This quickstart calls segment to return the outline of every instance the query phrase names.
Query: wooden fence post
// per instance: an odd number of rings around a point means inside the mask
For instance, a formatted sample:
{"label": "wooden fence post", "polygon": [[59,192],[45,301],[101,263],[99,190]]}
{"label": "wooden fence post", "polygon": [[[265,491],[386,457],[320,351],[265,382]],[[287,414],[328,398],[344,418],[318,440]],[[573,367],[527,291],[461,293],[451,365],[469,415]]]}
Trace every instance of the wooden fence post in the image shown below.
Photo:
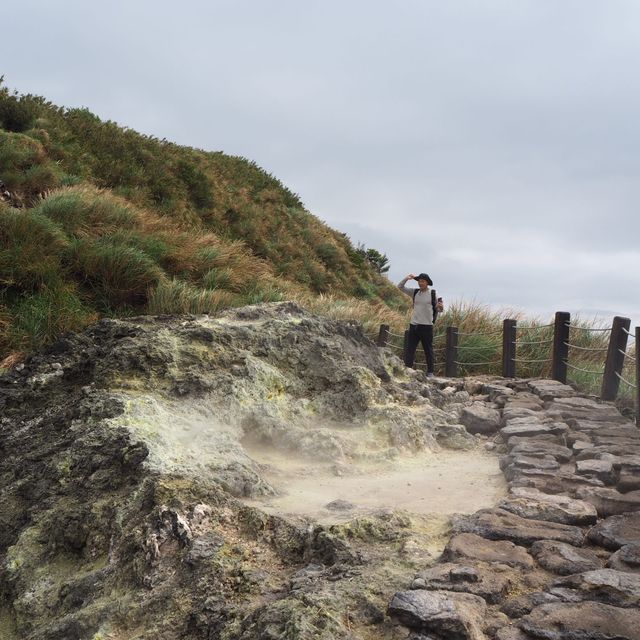
{"label": "wooden fence post", "polygon": [[[405,330],[404,334],[403,343],[403,361],[406,363],[407,350],[408,346],[409,330]],[[412,368],[414,365],[414,363],[412,363]]]}
{"label": "wooden fence post", "polygon": [[601,392],[601,397],[603,400],[614,401],[617,395],[620,381],[619,377],[622,373],[630,324],[630,319],[616,316],[613,320],[606,360]]}
{"label": "wooden fence post", "polygon": [[381,324],[380,327],[378,336],[377,341],[377,346],[381,347],[385,347],[387,345],[389,337],[389,325],[385,324]]}
{"label": "wooden fence post", "polygon": [[515,360],[516,356],[516,320],[510,319],[505,319],[503,322],[503,352],[502,375],[506,378],[514,378],[516,373],[516,364]]}
{"label": "wooden fence post", "polygon": [[567,382],[567,366],[569,351],[570,317],[570,313],[566,312],[556,312],[555,316],[552,361],[552,378],[564,384]]}
{"label": "wooden fence post", "polygon": [[445,377],[457,377],[458,373],[457,369],[458,349],[458,327],[448,326],[446,330],[445,362]]}
{"label": "wooden fence post", "polygon": [[635,393],[636,426],[640,428],[640,327],[636,326],[635,331],[635,374],[636,372],[635,381],[636,386]]}

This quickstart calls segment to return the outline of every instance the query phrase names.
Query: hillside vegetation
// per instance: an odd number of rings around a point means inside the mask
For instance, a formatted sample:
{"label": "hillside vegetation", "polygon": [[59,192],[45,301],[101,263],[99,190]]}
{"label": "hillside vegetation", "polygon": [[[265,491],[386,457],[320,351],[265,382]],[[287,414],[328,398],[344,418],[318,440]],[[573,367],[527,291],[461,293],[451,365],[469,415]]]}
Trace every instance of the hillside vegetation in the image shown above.
{"label": "hillside vegetation", "polygon": [[254,302],[292,299],[338,315],[364,312],[372,326],[384,319],[396,324],[404,315],[406,301],[380,273],[365,247],[355,247],[347,236],[332,229],[306,210],[299,197],[250,160],[181,146],[104,121],[87,110],[61,108],[36,95],[20,95],[0,85],[0,178],[9,193],[0,203],[0,360],[9,353],[30,351],[64,332],[79,329],[101,316],[149,313],[199,313]]}
{"label": "hillside vegetation", "polygon": [[[61,108],[38,96],[17,94],[2,86],[0,77],[0,178],[9,194],[0,194],[0,370],[19,361],[28,353],[69,330],[79,330],[103,316],[216,312],[223,308],[265,301],[295,300],[314,312],[334,318],[358,320],[373,338],[382,322],[390,325],[393,334],[391,347],[401,356],[402,336],[408,320],[409,301],[382,274],[388,267],[385,254],[352,243],[346,235],[332,229],[306,210],[299,197],[250,160],[184,147],[104,121],[87,110]],[[479,304],[451,303],[436,325],[437,371],[443,372],[444,329],[451,324],[465,334],[460,344],[460,375],[501,372],[501,329],[504,316],[525,320],[518,311],[494,312]],[[573,381],[583,388],[597,392],[607,337],[583,324],[576,337],[581,350],[571,355]],[[549,320],[527,319],[523,324],[532,327],[519,338],[528,343],[518,350],[518,376],[549,376]]]}

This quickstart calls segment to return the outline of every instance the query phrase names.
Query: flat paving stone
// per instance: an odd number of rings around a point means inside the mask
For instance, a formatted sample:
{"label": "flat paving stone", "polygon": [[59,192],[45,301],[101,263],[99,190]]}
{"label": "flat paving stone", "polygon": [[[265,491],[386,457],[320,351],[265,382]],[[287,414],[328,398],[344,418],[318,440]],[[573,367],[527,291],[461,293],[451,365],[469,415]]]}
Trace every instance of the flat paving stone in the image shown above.
{"label": "flat paving stone", "polygon": [[611,555],[608,560],[606,566],[612,568],[627,572],[640,573],[640,542],[637,544],[630,544],[623,546]]}
{"label": "flat paving stone", "polygon": [[[580,499],[585,499],[576,493],[581,489],[590,488],[604,488],[603,483],[599,480],[583,476],[579,476],[567,471],[561,470],[552,472],[532,469],[530,470],[518,470],[511,481],[509,486],[531,486],[549,494],[567,493]],[[508,474],[506,479],[510,480]],[[589,500],[592,505],[594,503]]]}
{"label": "flat paving stone", "polygon": [[543,455],[538,457],[531,455],[508,455],[500,460],[500,466],[504,469],[511,467],[515,469],[532,469],[539,470],[554,471],[560,468],[560,463],[554,457],[547,455]]}
{"label": "flat paving stone", "polygon": [[583,419],[568,419],[567,423],[573,431],[582,432],[594,436],[610,438],[619,438],[623,437],[631,440],[640,442],[640,434],[635,426],[619,415],[615,423],[604,423],[600,421],[594,421]]}
{"label": "flat paving stone", "polygon": [[597,524],[588,532],[587,537],[591,542],[607,549],[616,550],[626,545],[636,544],[640,543],[640,512],[636,512],[608,517]]}
{"label": "flat paving stone", "polygon": [[534,488],[520,488],[516,487],[511,489],[511,495],[500,501],[498,507],[524,518],[571,525],[586,526],[595,524],[597,520],[597,513],[595,507],[589,503],[581,500],[572,499],[566,496],[547,494]]}
{"label": "flat paving stone", "polygon": [[461,564],[451,563],[442,563],[418,573],[411,584],[411,589],[443,590],[447,591],[469,593],[482,597],[489,604],[496,604],[502,601],[507,593],[519,583],[519,570],[500,564],[491,564],[479,562]]}
{"label": "flat paving stone", "polygon": [[512,425],[508,424],[504,427],[500,429],[500,432],[505,439],[515,436],[529,437],[534,438],[541,435],[561,435],[566,433],[570,430],[567,425],[562,423],[552,423],[546,424],[526,421],[526,423],[520,423]]}
{"label": "flat paving stone", "polygon": [[547,640],[640,640],[640,611],[617,607],[597,602],[545,604],[535,608],[518,622],[519,628],[534,638],[541,638]]}
{"label": "flat paving stone", "polygon": [[440,638],[449,638],[453,640],[482,640],[486,637],[483,633],[482,628],[487,609],[486,603],[483,598],[469,594],[443,591],[412,590],[397,592],[394,596],[388,608],[388,614],[397,619],[403,624],[411,629],[434,634]]}
{"label": "flat paving stone", "polygon": [[528,388],[543,400],[551,400],[557,398],[566,398],[575,396],[577,393],[572,387],[554,380],[537,380],[528,382]]}
{"label": "flat paving stone", "polygon": [[604,562],[596,553],[590,550],[555,541],[543,540],[534,543],[529,551],[541,567],[556,574],[567,575],[602,568]]}
{"label": "flat paving stone", "polygon": [[531,570],[534,566],[534,562],[526,549],[511,542],[500,540],[496,541],[487,539],[472,533],[461,533],[452,537],[443,551],[443,559],[447,561],[454,561],[476,560],[491,563],[497,563]]}
{"label": "flat paving stone", "polygon": [[552,456],[557,462],[569,462],[573,457],[573,451],[565,446],[546,441],[542,441],[538,439],[529,439],[529,441],[516,444],[510,448],[509,452],[511,456],[517,456],[521,455],[528,456]]}
{"label": "flat paving stone", "polygon": [[623,493],[612,487],[581,487],[576,490],[576,497],[590,503],[595,507],[600,517],[606,518],[611,516],[640,511],[640,490]]}
{"label": "flat paving stone", "polygon": [[613,460],[609,459],[588,459],[586,460],[581,460],[576,462],[576,474],[598,479],[606,485],[614,485]]}
{"label": "flat paving stone", "polygon": [[536,540],[556,540],[577,546],[581,546],[584,538],[584,532],[579,527],[524,518],[501,509],[497,508],[481,510],[471,515],[465,516],[453,516],[453,532],[458,533],[472,533],[491,540],[506,540],[529,548]]}
{"label": "flat paving stone", "polygon": [[640,575],[608,568],[600,568],[595,570],[588,571],[567,576],[558,579],[554,582],[550,591],[554,593],[556,587],[569,589],[575,592],[575,596],[582,600],[594,600],[620,607],[629,608],[637,608],[640,604]]}

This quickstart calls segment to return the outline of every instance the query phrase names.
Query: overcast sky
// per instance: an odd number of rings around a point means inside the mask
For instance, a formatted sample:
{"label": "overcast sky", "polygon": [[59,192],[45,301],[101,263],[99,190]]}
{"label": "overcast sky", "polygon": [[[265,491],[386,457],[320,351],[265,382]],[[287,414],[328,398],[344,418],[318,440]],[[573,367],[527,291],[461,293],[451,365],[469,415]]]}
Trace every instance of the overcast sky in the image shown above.
{"label": "overcast sky", "polygon": [[584,317],[626,315],[640,323],[640,179],[640,3],[636,0],[304,0],[213,0],[205,1],[125,0],[97,3],[80,0],[22,0],[13,4],[0,39],[0,72],[10,88],[41,95],[64,107],[87,107],[100,117],[174,142],[251,158],[299,195],[309,210],[333,227],[388,255],[394,282],[409,272],[428,271],[445,301],[461,300],[522,310],[546,319],[556,310],[566,310]]}

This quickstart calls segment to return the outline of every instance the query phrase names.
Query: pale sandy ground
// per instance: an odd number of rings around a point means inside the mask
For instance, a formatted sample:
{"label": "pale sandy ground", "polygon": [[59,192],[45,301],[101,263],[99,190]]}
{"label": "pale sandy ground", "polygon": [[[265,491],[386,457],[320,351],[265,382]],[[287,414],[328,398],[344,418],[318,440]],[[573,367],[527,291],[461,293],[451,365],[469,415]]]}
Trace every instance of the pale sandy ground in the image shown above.
{"label": "pale sandy ground", "polygon": [[[346,468],[342,476],[337,475],[331,465],[302,460],[275,451],[251,450],[247,453],[262,466],[262,475],[281,495],[251,502],[268,512],[309,516],[323,523],[338,522],[347,518],[381,509],[399,509],[418,514],[435,514],[472,513],[481,508],[494,506],[507,492],[506,483],[499,468],[497,455],[478,451],[444,451],[405,456],[386,463],[359,463],[353,468]],[[326,505],[335,500],[346,500],[355,506],[354,510],[339,512],[326,509]]]}

